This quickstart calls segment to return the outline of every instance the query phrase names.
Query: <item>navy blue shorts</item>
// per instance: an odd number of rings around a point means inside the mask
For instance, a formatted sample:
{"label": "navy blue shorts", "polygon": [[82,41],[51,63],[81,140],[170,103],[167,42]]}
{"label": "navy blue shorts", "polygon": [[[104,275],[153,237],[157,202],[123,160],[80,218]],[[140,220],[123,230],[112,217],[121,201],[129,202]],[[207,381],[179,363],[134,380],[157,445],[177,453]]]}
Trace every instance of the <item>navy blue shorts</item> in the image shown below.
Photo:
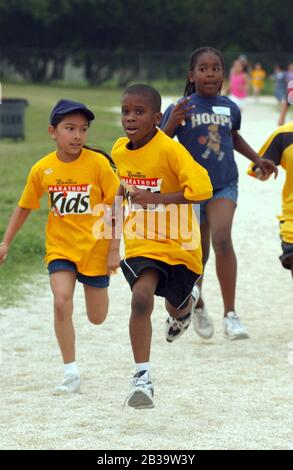
{"label": "navy blue shorts", "polygon": [[[232,201],[237,205],[238,193],[238,183],[234,182],[226,186],[226,187],[214,190],[212,198],[211,198],[193,206],[199,223],[204,222],[207,218],[206,207],[211,201],[223,198],[224,199],[228,199]],[[200,215],[200,220],[199,218]]]}
{"label": "navy blue shorts", "polygon": [[194,285],[201,276],[191,271],[184,264],[174,265],[170,265],[164,262],[158,260],[145,257],[136,257],[132,258],[128,258],[121,261],[120,265],[124,275],[129,284],[132,289],[138,279],[140,274],[146,269],[154,269],[160,272],[159,282],[156,290],[155,295],[163,297],[174,307],[179,310],[185,308],[188,304],[189,299]]}
{"label": "navy blue shorts", "polygon": [[52,274],[59,271],[68,271],[75,272],[77,276],[77,280],[82,283],[93,287],[102,288],[107,288],[109,285],[109,276],[105,275],[95,276],[90,276],[84,275],[78,272],[75,263],[65,259],[57,259],[52,261],[48,264],[48,268],[49,274]]}

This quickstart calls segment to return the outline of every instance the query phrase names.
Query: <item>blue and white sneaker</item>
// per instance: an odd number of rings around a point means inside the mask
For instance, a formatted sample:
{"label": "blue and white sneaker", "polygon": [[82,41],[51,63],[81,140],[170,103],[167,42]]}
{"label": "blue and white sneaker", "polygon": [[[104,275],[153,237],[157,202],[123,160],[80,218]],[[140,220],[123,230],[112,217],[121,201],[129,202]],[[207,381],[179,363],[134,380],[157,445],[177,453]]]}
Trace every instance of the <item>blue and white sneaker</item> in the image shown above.
{"label": "blue and white sneaker", "polygon": [[150,375],[148,371],[144,370],[136,373],[133,378],[131,383],[130,390],[129,394],[127,396],[124,404],[127,403],[131,407],[138,409],[154,408],[154,403],[153,399],[154,393],[154,389],[152,381],[150,379]]}

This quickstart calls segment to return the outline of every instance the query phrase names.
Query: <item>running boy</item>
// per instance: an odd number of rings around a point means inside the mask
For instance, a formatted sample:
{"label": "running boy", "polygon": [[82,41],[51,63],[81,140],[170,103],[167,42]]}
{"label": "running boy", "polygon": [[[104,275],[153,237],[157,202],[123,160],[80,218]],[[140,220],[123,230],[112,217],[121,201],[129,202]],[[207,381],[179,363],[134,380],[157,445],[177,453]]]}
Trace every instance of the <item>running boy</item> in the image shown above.
{"label": "running boy", "polygon": [[[202,267],[199,228],[192,209],[193,202],[210,198],[212,194],[212,187],[206,170],[196,163],[186,149],[157,128],[161,118],[161,97],[156,90],[146,85],[137,84],[127,88],[122,97],[122,124],[127,136],[116,141],[111,154],[117,167],[121,185],[116,196],[127,195],[129,212],[124,222],[125,257],[120,264],[119,247],[119,239],[113,239],[109,252],[108,265],[111,271],[120,265],[132,291],[130,326],[130,336],[135,363],[136,371],[132,381],[130,392],[126,399],[129,406],[136,408],[152,408],[154,390],[150,375],[150,355],[152,330],[151,317],[154,305],[154,295],[165,297],[166,308],[170,315],[167,340],[173,341],[174,337],[181,335],[190,323],[194,301],[191,294],[194,285],[201,275]],[[191,242],[186,243],[188,233],[191,237]],[[150,230],[149,220],[154,221]]]}
{"label": "running boy", "polygon": [[75,358],[75,334],[72,320],[73,308],[73,297],[76,281],[83,283],[88,318],[94,325],[104,322],[108,308],[108,293],[109,277],[107,271],[108,240],[95,238],[92,231],[96,219],[93,215],[93,208],[98,204],[112,205],[119,183],[105,155],[84,148],[90,123],[95,116],[83,103],[67,100],[60,100],[53,109],[50,118],[49,134],[56,142],[57,150],[50,153],[37,162],[32,168],[22,195],[9,223],[0,246],[0,264],[5,260],[11,243],[33,209],[39,209],[41,196],[46,192],[50,211],[46,231],[46,260],[50,277],[50,283],[54,298],[55,331],[64,362],[64,381],[55,389],[54,394],[63,394],[77,392],[80,386],[80,377]]}

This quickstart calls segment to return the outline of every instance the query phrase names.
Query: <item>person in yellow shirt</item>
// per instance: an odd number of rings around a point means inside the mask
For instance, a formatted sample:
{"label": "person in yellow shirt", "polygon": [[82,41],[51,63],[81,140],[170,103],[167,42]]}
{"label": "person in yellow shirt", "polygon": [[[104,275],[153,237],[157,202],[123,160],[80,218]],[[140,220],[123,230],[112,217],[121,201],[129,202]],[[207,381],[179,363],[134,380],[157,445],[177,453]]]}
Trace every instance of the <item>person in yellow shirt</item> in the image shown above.
{"label": "person in yellow shirt", "polygon": [[[155,295],[164,297],[166,309],[169,314],[166,325],[166,339],[170,342],[185,332],[190,323],[192,312],[199,296],[199,290],[194,286],[202,273],[202,257],[199,226],[191,205],[198,201],[209,199],[212,195],[212,186],[207,171],[195,161],[187,150],[179,143],[174,141],[157,127],[161,118],[161,97],[155,89],[143,84],[136,84],[127,88],[122,97],[122,125],[127,137],[118,139],[112,148],[112,157],[117,167],[120,184],[117,196],[127,201],[127,215],[123,223],[125,250],[125,257],[121,262],[119,252],[119,236],[112,239],[108,260],[109,271],[114,270],[120,265],[132,291],[130,326],[130,335],[136,370],[126,402],[130,406],[136,408],[151,408],[155,405],[153,399],[154,389],[150,376],[151,320]],[[120,217],[116,214],[119,203],[115,202],[116,227]]]}
{"label": "person in yellow shirt", "polygon": [[263,68],[261,63],[256,63],[253,68],[251,72],[251,84],[253,92],[253,96],[254,95],[256,99],[260,94],[264,87],[264,83],[266,75],[266,73],[264,69]]}
{"label": "person in yellow shirt", "polygon": [[9,247],[16,234],[25,222],[31,211],[40,207],[40,199],[46,193],[48,200],[49,213],[46,231],[46,254],[45,258],[50,276],[50,283],[54,298],[54,321],[55,331],[64,362],[64,378],[62,383],[54,389],[54,394],[65,394],[79,391],[80,375],[75,359],[75,334],[72,320],[73,308],[73,297],[76,281],[83,283],[88,319],[94,324],[101,324],[107,316],[109,275],[107,269],[107,260],[109,240],[96,237],[93,231],[99,209],[103,210],[106,205],[112,205],[119,181],[110,165],[111,158],[101,151],[93,151],[85,147],[90,122],[96,117],[83,103],[62,99],[54,106],[50,117],[49,134],[56,141],[57,150],[50,153],[37,162],[30,171],[27,182],[18,204],[12,215],[0,246],[0,264],[4,261],[8,253]]}
{"label": "person in yellow shirt", "polygon": [[[282,193],[282,214],[278,217],[280,221],[280,232],[282,251],[280,260],[284,268],[290,270],[293,278],[293,121],[276,129],[264,143],[259,152],[260,156],[273,161],[276,165],[280,165],[286,172],[286,177]],[[252,164],[248,171],[249,175],[257,177],[263,181],[269,178],[261,175],[260,176]]]}

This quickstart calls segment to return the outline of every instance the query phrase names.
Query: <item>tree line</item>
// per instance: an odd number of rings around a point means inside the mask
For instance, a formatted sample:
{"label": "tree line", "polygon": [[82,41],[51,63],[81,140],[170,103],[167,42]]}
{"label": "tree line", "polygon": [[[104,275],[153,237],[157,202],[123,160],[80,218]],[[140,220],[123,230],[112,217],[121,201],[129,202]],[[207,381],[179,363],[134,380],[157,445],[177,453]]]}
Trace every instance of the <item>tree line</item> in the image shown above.
{"label": "tree line", "polygon": [[[179,53],[189,54],[193,49],[203,45],[210,45],[218,48],[225,53],[236,54],[249,51],[260,52],[269,52],[275,55],[292,52],[293,36],[293,18],[290,14],[292,0],[283,0],[279,4],[274,0],[100,0],[0,0],[0,60],[12,61],[15,68],[21,72],[26,78],[38,81],[44,79],[48,73],[48,63],[52,64],[50,78],[59,78],[67,56],[74,56],[74,61],[85,64],[86,78],[90,81],[102,70],[106,78],[111,72],[101,60],[101,52],[110,51],[115,54],[120,68],[124,57],[133,54],[154,52]],[[114,64],[112,69],[118,66]]]}

